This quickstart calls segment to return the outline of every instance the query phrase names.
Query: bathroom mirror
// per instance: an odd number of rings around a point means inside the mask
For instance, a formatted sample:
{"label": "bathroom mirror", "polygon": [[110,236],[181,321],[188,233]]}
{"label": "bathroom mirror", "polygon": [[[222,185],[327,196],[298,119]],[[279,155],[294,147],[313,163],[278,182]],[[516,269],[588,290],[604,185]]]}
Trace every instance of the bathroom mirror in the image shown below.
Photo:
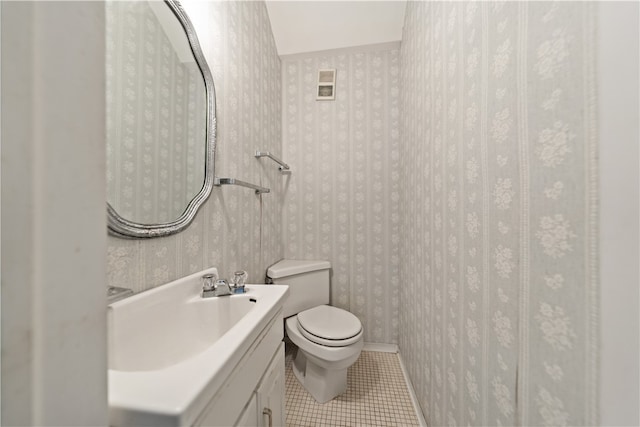
{"label": "bathroom mirror", "polygon": [[106,1],[106,88],[107,132],[107,208],[109,233],[120,237],[139,238],[161,237],[179,232],[191,223],[197,211],[210,195],[214,181],[215,130],[215,95],[212,76],[204,57],[193,27],[181,5],[174,0],[158,1]]}

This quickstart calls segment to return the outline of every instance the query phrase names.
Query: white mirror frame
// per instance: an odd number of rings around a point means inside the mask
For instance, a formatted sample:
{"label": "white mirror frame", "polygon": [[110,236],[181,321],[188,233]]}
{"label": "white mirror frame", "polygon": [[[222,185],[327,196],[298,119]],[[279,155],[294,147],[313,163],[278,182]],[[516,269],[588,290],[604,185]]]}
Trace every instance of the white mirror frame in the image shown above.
{"label": "white mirror frame", "polygon": [[126,238],[150,238],[167,236],[184,230],[193,220],[198,210],[209,197],[213,188],[215,172],[214,165],[215,157],[216,137],[215,89],[211,72],[205,59],[193,26],[185,11],[177,0],[164,0],[180,22],[187,36],[193,54],[204,80],[207,101],[205,151],[205,172],[203,185],[200,191],[189,203],[178,219],[165,223],[147,224],[130,221],[120,216],[112,206],[107,202],[108,230],[111,235]]}

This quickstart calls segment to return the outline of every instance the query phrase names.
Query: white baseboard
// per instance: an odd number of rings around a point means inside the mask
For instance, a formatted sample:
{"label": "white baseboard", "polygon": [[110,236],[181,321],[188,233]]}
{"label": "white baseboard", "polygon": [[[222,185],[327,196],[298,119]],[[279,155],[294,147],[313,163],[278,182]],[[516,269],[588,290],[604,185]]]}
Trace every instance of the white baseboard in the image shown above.
{"label": "white baseboard", "polygon": [[398,353],[398,344],[375,343],[371,343],[365,342],[364,344],[363,351],[383,352],[386,353]]}
{"label": "white baseboard", "polygon": [[428,427],[428,425],[421,409],[416,395],[409,377],[401,355],[398,351],[398,357],[403,374],[411,399],[418,420],[421,427]]}

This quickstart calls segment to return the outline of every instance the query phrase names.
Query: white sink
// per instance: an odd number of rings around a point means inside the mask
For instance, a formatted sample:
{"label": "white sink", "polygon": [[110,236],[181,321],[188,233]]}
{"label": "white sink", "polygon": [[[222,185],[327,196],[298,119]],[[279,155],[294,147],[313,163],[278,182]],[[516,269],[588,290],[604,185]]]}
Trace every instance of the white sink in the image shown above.
{"label": "white sink", "polygon": [[149,371],[162,369],[174,365],[207,349],[256,306],[258,298],[246,294],[224,297],[203,299],[198,294],[180,299],[175,295],[175,299],[149,300],[149,295],[144,294],[144,301],[127,301],[120,304],[114,304],[109,311],[109,369],[121,371]]}
{"label": "white sink", "polygon": [[240,358],[279,311],[288,292],[287,285],[246,285],[246,294],[208,298],[201,298],[201,275],[217,271],[211,268],[112,304],[108,311],[109,365],[109,401],[111,425],[183,425],[192,423],[215,394]]}

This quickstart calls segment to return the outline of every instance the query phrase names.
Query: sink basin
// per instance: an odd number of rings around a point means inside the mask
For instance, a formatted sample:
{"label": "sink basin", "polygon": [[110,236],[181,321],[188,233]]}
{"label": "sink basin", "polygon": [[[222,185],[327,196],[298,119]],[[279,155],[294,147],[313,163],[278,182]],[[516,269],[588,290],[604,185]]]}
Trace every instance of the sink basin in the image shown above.
{"label": "sink basin", "polygon": [[225,380],[235,365],[260,333],[280,311],[289,289],[284,285],[247,285],[245,294],[208,298],[201,298],[201,275],[217,271],[214,267],[109,305],[108,311],[109,367],[109,405],[111,425],[143,424],[158,425],[180,425],[191,424]]}
{"label": "sink basin", "polygon": [[162,369],[180,362],[204,351],[221,337],[256,306],[257,298],[245,294],[225,297],[203,299],[198,294],[183,301],[161,301],[154,304],[129,302],[113,308],[109,311],[109,336],[110,342],[109,369],[123,371],[146,371]]}

